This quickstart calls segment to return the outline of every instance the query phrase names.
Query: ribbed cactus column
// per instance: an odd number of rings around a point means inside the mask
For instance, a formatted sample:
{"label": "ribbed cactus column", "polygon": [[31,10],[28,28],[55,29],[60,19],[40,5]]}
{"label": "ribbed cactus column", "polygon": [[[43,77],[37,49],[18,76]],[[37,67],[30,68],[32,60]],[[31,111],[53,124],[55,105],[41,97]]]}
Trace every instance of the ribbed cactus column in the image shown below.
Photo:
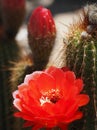
{"label": "ribbed cactus column", "polygon": [[[10,82],[9,83],[10,73],[11,73],[9,68],[10,68],[13,66],[12,63],[17,61],[19,57],[20,50],[18,45],[14,38],[20,26],[22,21],[23,21],[24,16],[25,0],[0,0],[0,7],[1,13],[0,17],[2,22],[2,26],[0,26],[4,29],[2,34],[0,37],[0,129],[3,130],[21,130],[21,121],[19,124],[19,120],[16,120],[13,115],[14,111],[13,112],[12,98],[12,94]],[[20,22],[19,20],[20,17]]]}
{"label": "ribbed cactus column", "polygon": [[[83,119],[73,123],[72,124],[70,128],[70,130],[97,130],[97,34],[96,30],[97,26],[97,12],[95,11],[97,7],[97,5],[96,4],[88,6],[84,9],[84,16],[85,18],[80,25],[75,25],[74,29],[73,27],[73,32],[70,36],[68,42],[69,40],[69,45],[67,46],[66,55],[66,62],[68,67],[75,72],[77,77],[82,77],[82,78],[84,81],[84,85],[85,85],[83,93],[85,92],[86,93],[90,96],[90,102],[86,107],[81,110],[85,112],[84,113],[85,117]],[[86,20],[87,17],[87,22]],[[86,23],[88,24],[85,24]],[[83,26],[84,25],[86,26]]]}

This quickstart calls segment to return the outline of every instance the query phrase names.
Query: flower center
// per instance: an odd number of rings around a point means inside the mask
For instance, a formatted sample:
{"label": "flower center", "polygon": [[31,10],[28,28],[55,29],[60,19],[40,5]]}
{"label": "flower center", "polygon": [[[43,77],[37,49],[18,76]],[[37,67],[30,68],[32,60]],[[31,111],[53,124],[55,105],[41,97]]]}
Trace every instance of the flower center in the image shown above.
{"label": "flower center", "polygon": [[40,101],[41,105],[43,105],[45,103],[54,103],[54,104],[59,101],[61,97],[60,94],[59,90],[52,90],[54,89],[51,90],[47,92],[43,93],[42,98],[41,96]]}
{"label": "flower center", "polygon": [[57,101],[61,98],[60,97],[55,95],[56,96],[52,96],[50,99],[51,102],[54,103],[59,102]]}

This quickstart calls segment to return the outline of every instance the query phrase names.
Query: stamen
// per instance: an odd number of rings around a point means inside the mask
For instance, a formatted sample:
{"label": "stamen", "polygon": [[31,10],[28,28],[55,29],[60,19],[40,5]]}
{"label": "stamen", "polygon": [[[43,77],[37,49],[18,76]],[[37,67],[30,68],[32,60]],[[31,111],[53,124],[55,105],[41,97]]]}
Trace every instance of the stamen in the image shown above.
{"label": "stamen", "polygon": [[61,99],[57,96],[53,96],[50,100],[51,102],[55,104],[57,102],[59,101],[57,100]]}
{"label": "stamen", "polygon": [[42,97],[40,98],[40,102],[41,106],[45,103],[54,103],[54,105],[57,101],[58,103],[58,101],[61,97],[59,90],[57,90],[51,89],[53,90],[49,90],[49,91],[44,93]]}
{"label": "stamen", "polygon": [[43,95],[40,99],[41,106],[46,103],[50,103],[50,99],[49,101],[48,97],[43,97]]}

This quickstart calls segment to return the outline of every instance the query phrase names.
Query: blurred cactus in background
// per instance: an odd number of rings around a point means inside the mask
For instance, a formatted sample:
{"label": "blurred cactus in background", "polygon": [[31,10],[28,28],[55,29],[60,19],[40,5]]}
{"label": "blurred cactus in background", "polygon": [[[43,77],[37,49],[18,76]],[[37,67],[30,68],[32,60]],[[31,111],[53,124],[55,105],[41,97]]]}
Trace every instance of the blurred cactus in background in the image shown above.
{"label": "blurred cactus in background", "polygon": [[22,23],[24,19],[25,13],[25,4],[24,0],[13,0],[15,1],[9,0],[1,0],[2,17],[3,25],[4,26],[5,34],[7,37],[12,39],[13,36],[13,39],[16,35],[18,31],[18,30]]}
{"label": "blurred cactus in background", "polygon": [[21,130],[20,123],[14,118],[13,113],[12,97],[11,86],[9,82],[10,72],[9,68],[13,66],[11,62],[17,61],[17,60],[19,57],[20,49],[15,38],[16,35],[24,19],[25,13],[25,0],[0,0],[0,129],[3,130],[14,130],[19,129]]}

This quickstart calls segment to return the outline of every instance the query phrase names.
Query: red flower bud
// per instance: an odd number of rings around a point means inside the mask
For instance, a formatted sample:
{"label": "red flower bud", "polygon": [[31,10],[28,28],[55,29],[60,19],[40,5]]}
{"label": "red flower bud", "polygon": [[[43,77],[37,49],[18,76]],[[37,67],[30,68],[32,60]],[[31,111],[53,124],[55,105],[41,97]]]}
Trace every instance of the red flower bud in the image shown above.
{"label": "red flower bud", "polygon": [[51,14],[50,10],[47,9],[40,6],[41,7],[36,8],[33,12],[31,17],[29,21],[28,28],[29,33],[34,37],[38,38],[43,37],[45,37],[49,35],[55,35],[56,31],[55,24]]}
{"label": "red flower bud", "polygon": [[50,11],[47,9],[40,6],[41,7],[36,8],[33,12],[31,17],[29,21],[28,28],[28,32],[29,44],[31,48],[33,55],[33,61],[36,68],[36,69],[41,70],[39,69],[44,69],[47,64],[47,63],[49,59],[50,54],[52,50],[53,46],[55,42],[56,30],[54,21]]}

